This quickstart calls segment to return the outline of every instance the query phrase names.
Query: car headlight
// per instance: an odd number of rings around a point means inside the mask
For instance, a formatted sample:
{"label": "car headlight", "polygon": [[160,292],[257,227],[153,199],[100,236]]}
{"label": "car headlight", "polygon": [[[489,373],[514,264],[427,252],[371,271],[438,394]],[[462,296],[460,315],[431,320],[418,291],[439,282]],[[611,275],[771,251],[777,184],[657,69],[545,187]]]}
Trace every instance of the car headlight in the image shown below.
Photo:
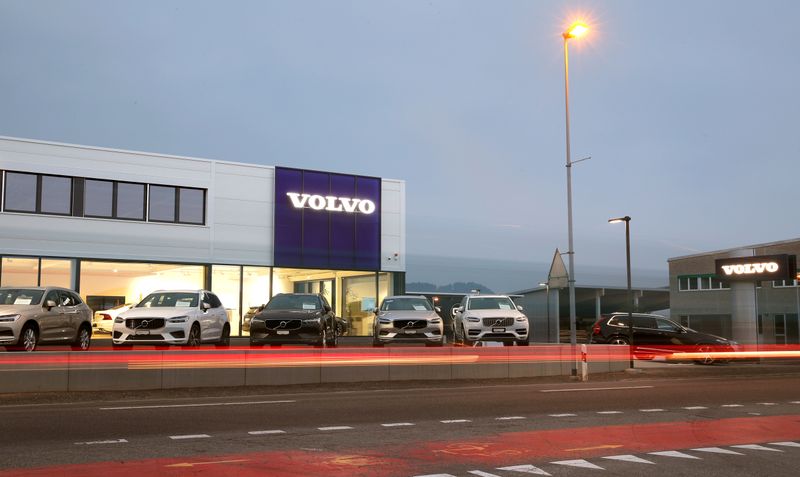
{"label": "car headlight", "polygon": [[516,317],[516,321],[519,322],[526,322],[527,320],[527,318],[523,316],[519,316],[521,317]]}
{"label": "car headlight", "polygon": [[468,317],[467,320],[469,322],[476,322],[474,323],[480,322],[480,319],[476,317]]}
{"label": "car headlight", "polygon": [[124,322],[124,318],[118,316],[114,319],[114,323],[116,323],[120,324]]}
{"label": "car headlight", "polygon": [[11,323],[17,321],[20,317],[19,313],[14,315],[6,315],[0,316],[0,323]]}
{"label": "car headlight", "polygon": [[188,319],[188,316],[179,316],[177,317],[173,317],[168,319],[167,322],[172,324],[181,323],[186,323]]}
{"label": "car headlight", "polygon": [[392,320],[388,318],[379,318],[379,323],[382,324],[391,324],[392,322]]}
{"label": "car headlight", "polygon": [[439,318],[435,318],[430,320],[430,324],[439,324],[441,323],[441,319]]}
{"label": "car headlight", "polygon": [[312,318],[304,319],[303,322],[305,324],[319,324],[321,320],[320,317],[314,317],[316,318]]}

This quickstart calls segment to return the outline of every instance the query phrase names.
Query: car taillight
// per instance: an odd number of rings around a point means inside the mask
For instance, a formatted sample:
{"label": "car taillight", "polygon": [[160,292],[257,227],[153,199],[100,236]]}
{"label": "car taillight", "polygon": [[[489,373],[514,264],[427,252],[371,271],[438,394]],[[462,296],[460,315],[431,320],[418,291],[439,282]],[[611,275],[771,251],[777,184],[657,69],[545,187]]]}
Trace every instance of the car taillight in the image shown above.
{"label": "car taillight", "polygon": [[593,334],[596,335],[600,335],[601,333],[601,328],[599,324],[595,324],[593,328]]}
{"label": "car taillight", "polygon": [[112,320],[112,317],[110,315],[106,314],[100,314],[100,318],[101,316],[103,321],[110,320],[108,321]]}

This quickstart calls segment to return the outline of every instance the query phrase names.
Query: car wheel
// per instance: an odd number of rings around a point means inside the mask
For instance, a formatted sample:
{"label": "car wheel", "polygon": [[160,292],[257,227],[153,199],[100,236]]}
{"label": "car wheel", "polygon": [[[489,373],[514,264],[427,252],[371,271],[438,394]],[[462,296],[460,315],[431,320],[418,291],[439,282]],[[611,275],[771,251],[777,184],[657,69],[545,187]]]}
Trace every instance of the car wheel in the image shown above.
{"label": "car wheel", "polygon": [[337,327],[336,328],[335,324],[331,331],[332,336],[330,341],[329,346],[334,348],[338,346],[338,341],[339,335]]}
{"label": "car wheel", "polygon": [[609,339],[609,344],[616,345],[629,345],[628,341],[626,338],[622,337],[615,337],[610,340]]}
{"label": "car wheel", "polygon": [[86,351],[89,349],[91,342],[91,329],[87,326],[82,326],[79,330],[75,341],[72,346],[72,349],[76,351]]}
{"label": "car wheel", "polygon": [[462,324],[461,330],[462,336],[462,344],[465,346],[473,346],[476,342],[477,341],[470,340],[465,329]]}
{"label": "car wheel", "polygon": [[318,342],[315,346],[315,347],[322,348],[326,348],[328,343],[327,332],[327,328],[323,327],[320,333],[320,338]]}
{"label": "car wheel", "polygon": [[[715,363],[715,359],[709,355],[703,357],[694,361],[696,364],[703,365],[711,365]],[[701,344],[697,346],[696,352],[703,354],[714,352],[711,346],[707,344]]]}
{"label": "car wheel", "polygon": [[222,348],[230,346],[230,329],[229,324],[226,323],[223,328],[221,336],[217,343],[217,347]]}
{"label": "car wheel", "polygon": [[201,332],[199,324],[196,323],[192,325],[190,330],[186,345],[189,347],[199,347],[201,340]]}
{"label": "car wheel", "polygon": [[20,335],[18,345],[18,349],[23,351],[30,352],[34,351],[38,344],[39,337],[38,333],[36,329],[33,325],[27,324],[23,329]]}

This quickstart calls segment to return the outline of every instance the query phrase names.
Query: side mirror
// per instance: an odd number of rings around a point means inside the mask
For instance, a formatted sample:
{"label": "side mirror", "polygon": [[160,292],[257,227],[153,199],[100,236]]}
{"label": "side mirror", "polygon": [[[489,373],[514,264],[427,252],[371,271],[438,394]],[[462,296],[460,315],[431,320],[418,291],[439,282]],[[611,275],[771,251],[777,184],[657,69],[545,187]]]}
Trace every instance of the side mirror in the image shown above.
{"label": "side mirror", "polygon": [[379,309],[377,308],[373,308],[372,312],[377,315],[379,313]]}
{"label": "side mirror", "polygon": [[49,310],[57,306],[55,301],[53,300],[47,300],[45,303],[45,307]]}
{"label": "side mirror", "polygon": [[203,311],[206,311],[212,308],[210,304],[206,302],[202,302],[201,307]]}
{"label": "side mirror", "polygon": [[324,305],[323,307],[325,312],[328,313],[329,313],[333,310],[332,309],[329,305]]}
{"label": "side mirror", "polygon": [[436,306],[435,308],[434,306],[434,309],[437,313],[441,313],[442,311],[440,307]]}
{"label": "side mirror", "polygon": [[521,305],[517,305],[516,307],[518,311],[522,312],[523,311],[523,307]]}

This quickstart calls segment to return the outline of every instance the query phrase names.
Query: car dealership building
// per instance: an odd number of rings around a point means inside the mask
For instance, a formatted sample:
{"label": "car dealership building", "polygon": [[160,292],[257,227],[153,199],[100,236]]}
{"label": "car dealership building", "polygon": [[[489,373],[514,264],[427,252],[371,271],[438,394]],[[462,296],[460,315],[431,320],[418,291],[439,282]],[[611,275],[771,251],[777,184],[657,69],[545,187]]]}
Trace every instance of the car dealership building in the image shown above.
{"label": "car dealership building", "polygon": [[1,200],[0,207],[0,286],[62,286],[75,289],[94,311],[125,303],[135,303],[156,289],[210,289],[218,295],[229,313],[233,336],[248,334],[242,331],[242,317],[249,309],[267,302],[272,295],[283,292],[318,292],[326,296],[338,315],[349,320],[351,335],[369,335],[372,331],[373,309],[384,296],[405,291],[405,182],[399,180],[137,152],[0,137]]}
{"label": "car dealership building", "polygon": [[733,339],[744,344],[799,344],[800,291],[796,268],[796,257],[800,250],[800,238],[783,241],[746,246],[673,258],[669,259],[670,295],[671,316],[674,320],[699,331],[710,333]]}

